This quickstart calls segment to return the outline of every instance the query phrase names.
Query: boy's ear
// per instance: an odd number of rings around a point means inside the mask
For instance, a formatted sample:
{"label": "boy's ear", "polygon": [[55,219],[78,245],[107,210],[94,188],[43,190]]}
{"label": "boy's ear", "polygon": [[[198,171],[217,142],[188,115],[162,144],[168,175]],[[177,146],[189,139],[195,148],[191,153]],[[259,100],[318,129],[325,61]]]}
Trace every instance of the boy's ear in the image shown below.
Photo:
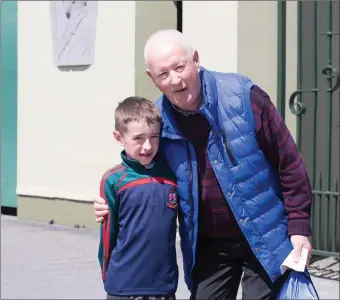
{"label": "boy's ear", "polygon": [[117,130],[113,131],[113,135],[115,140],[122,146],[123,146],[123,143],[121,134],[117,131],[115,131]]}

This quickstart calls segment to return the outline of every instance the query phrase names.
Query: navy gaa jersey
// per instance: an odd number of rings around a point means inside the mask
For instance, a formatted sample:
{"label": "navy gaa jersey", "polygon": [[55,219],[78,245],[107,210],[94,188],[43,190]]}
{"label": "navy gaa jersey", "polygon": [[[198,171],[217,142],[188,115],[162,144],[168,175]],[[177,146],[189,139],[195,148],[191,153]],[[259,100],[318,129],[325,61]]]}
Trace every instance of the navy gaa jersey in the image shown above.
{"label": "navy gaa jersey", "polygon": [[101,180],[101,195],[106,201],[109,207],[109,214],[101,226],[101,236],[99,250],[99,259],[101,266],[105,289],[109,295],[127,296],[140,295],[170,295],[176,292],[178,281],[178,269],[176,257],[176,222],[178,201],[179,201],[175,176],[163,161],[157,158],[153,167],[147,169],[136,161],[128,159],[122,151],[122,163],[106,172]]}

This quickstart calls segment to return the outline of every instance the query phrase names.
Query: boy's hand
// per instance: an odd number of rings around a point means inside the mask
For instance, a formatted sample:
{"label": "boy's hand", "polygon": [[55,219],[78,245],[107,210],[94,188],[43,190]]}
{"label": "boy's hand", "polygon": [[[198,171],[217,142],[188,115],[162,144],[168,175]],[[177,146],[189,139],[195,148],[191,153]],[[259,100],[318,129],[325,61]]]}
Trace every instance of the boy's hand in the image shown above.
{"label": "boy's hand", "polygon": [[104,221],[104,217],[109,213],[109,209],[107,204],[105,204],[105,200],[99,197],[95,199],[94,200],[94,206],[96,221],[97,223],[101,223]]}

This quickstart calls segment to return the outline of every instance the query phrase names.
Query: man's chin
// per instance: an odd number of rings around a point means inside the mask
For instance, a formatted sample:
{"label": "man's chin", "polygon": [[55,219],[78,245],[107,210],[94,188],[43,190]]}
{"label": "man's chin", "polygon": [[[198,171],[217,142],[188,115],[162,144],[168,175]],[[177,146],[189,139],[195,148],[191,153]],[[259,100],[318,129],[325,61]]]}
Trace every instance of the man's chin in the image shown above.
{"label": "man's chin", "polygon": [[181,110],[189,112],[194,112],[198,110],[199,109],[199,105],[197,105],[197,103],[190,98],[188,100],[188,98],[184,100],[182,98],[181,101],[177,101],[178,104],[176,104]]}

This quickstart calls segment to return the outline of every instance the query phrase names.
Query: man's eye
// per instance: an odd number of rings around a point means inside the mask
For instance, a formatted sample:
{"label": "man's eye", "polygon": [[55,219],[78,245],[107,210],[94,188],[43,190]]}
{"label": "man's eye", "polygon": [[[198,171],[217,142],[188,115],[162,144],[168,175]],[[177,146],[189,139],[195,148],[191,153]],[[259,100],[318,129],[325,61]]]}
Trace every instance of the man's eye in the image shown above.
{"label": "man's eye", "polygon": [[183,66],[178,66],[176,69],[176,71],[181,72],[183,71],[185,67]]}
{"label": "man's eye", "polygon": [[167,73],[165,71],[163,74],[162,72],[159,76],[159,78],[165,79],[167,77]]}

